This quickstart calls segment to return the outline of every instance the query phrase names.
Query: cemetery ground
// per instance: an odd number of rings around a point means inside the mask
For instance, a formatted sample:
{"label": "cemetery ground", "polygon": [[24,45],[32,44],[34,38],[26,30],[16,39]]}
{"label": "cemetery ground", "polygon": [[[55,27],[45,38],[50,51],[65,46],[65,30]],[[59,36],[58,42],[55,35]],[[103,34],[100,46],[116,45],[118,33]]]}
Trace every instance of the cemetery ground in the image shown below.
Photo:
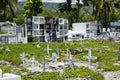
{"label": "cemetery ground", "polygon": [[[3,71],[3,73],[9,72],[10,73],[14,73],[22,76],[22,80],[74,80],[78,78],[85,78],[85,80],[120,80],[119,73],[120,75],[120,64],[119,59],[120,55],[118,51],[119,51],[120,43],[118,42],[114,42],[97,40],[84,40],[86,41],[81,41],[65,42],[45,43],[41,42],[37,43],[36,42],[25,44],[12,44],[0,45],[0,67]],[[56,52],[58,54],[56,50],[56,47],[60,48],[59,49],[59,57],[61,57],[57,59],[57,62],[62,62],[66,60],[66,58],[67,50],[71,51],[72,57],[71,61],[72,60],[74,64],[74,69],[71,68],[71,66],[69,66],[65,68],[60,71],[58,71],[55,69],[54,69],[51,71],[44,70],[42,71],[37,70],[39,71],[33,72],[26,67],[20,65],[24,63],[23,62],[21,58],[21,55],[23,52],[27,54],[27,57],[28,59],[34,56],[35,60],[39,62],[37,63],[43,63],[43,58],[45,59],[44,62],[47,63],[52,62],[51,59],[50,60],[45,57],[47,56],[52,57],[52,53]],[[91,49],[91,55],[98,58],[94,59],[92,59],[91,62],[88,62],[88,59],[83,57],[88,55],[88,49]],[[90,63],[96,67],[91,68],[90,69],[88,64],[87,66],[86,65],[86,64]],[[48,44],[50,48],[49,54],[48,53],[46,50]],[[76,61],[74,63],[74,60],[78,60]],[[106,73],[109,72],[111,73]]]}

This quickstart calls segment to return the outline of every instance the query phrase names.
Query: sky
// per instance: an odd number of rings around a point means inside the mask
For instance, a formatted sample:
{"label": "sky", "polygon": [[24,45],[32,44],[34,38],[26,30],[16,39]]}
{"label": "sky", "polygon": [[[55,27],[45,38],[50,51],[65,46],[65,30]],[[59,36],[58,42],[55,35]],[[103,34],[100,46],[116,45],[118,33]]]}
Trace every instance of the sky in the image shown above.
{"label": "sky", "polygon": [[[44,2],[52,2],[59,3],[66,2],[66,0],[41,0]],[[73,4],[75,4],[77,0],[72,0]],[[17,0],[20,1],[27,1],[25,0]],[[80,3],[82,3],[82,0],[80,0]]]}

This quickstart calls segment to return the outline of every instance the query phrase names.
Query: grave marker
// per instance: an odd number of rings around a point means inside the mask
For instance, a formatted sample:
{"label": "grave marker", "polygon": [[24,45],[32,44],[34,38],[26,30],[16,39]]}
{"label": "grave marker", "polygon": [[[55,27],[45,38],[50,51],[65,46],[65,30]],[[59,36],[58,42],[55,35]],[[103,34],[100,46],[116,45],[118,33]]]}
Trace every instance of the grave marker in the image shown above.
{"label": "grave marker", "polygon": [[42,62],[41,62],[43,66],[43,71],[45,71],[45,66],[46,62],[45,64],[45,58],[43,56]]}
{"label": "grave marker", "polygon": [[26,57],[25,59],[25,53],[23,51],[21,55],[20,55],[23,63],[23,67],[25,67],[25,61]]}
{"label": "grave marker", "polygon": [[51,49],[50,48],[48,44],[46,50],[49,58],[50,56],[50,50],[53,50]]}
{"label": "grave marker", "polygon": [[38,48],[40,48],[40,45],[38,44],[35,46]]}
{"label": "grave marker", "polygon": [[120,61],[120,48],[119,46],[118,53],[118,61]]}
{"label": "grave marker", "polygon": [[54,53],[52,53],[52,61],[56,63],[57,61],[57,55],[54,51]]}
{"label": "grave marker", "polygon": [[88,67],[91,68],[93,68],[92,61],[92,59],[97,59],[97,57],[92,56],[91,53],[91,49],[89,49],[88,52],[88,56],[83,56],[83,57],[88,59],[89,61]]}
{"label": "grave marker", "polygon": [[58,53],[57,57],[60,58],[59,49],[58,45],[56,48],[57,55]]}
{"label": "grave marker", "polygon": [[8,46],[6,48],[7,53],[8,52],[10,52],[10,50]]}
{"label": "grave marker", "polygon": [[31,59],[32,65],[32,73],[34,71],[35,67],[35,58],[34,55]]}

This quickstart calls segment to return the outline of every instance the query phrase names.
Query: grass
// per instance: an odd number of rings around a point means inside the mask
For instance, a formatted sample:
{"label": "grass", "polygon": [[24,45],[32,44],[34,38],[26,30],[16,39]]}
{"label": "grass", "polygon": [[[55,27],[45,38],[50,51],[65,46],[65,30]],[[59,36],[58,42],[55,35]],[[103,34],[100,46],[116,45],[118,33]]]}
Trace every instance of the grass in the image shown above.
{"label": "grass", "polygon": [[[60,57],[59,61],[66,59],[64,58],[67,58],[63,55],[67,52],[66,51],[67,48],[71,50],[80,49],[82,51],[86,50],[86,48],[91,48],[92,50],[92,55],[97,57],[97,60],[93,61],[96,62],[99,64],[98,68],[101,69],[103,69],[105,71],[115,71],[120,70],[120,66],[116,66],[112,64],[118,62],[118,55],[116,51],[117,51],[120,46],[120,43],[113,43],[113,44],[108,41],[102,41],[102,42],[98,40],[99,41],[91,40],[88,41],[86,39],[84,42],[84,46],[81,45],[80,42],[74,41],[73,44],[69,43],[66,43],[67,45],[61,42],[60,43],[54,42],[56,43],[50,43],[49,45],[52,50],[51,49],[50,53],[55,52],[56,52],[56,46],[58,46],[60,50],[61,59]],[[2,46],[5,48],[1,49],[0,50],[0,60],[5,60],[11,62],[13,66],[14,65],[19,67],[19,66],[22,62],[20,58],[20,54],[23,52],[30,54],[31,58],[34,55],[36,60],[41,61],[43,57],[43,56],[47,55],[46,49],[47,45],[47,43],[40,42],[38,43],[32,42],[34,43],[22,44],[14,44],[0,45],[0,49]],[[63,77],[66,78],[82,77],[86,77],[88,76],[93,80],[103,80],[103,78],[100,74],[93,71],[86,69],[88,68],[82,67],[82,68],[77,67],[75,70],[71,70],[67,69],[69,71],[64,70],[66,71]],[[23,76],[23,79],[21,80],[43,80],[46,74],[48,75],[47,78],[44,79],[49,80],[59,80],[60,78],[58,73],[43,73],[39,73],[39,74],[33,77],[33,78],[30,76]],[[74,56],[74,58],[77,58],[82,61],[89,61],[86,59],[82,57],[88,54],[85,52]],[[1,66],[3,64],[0,64],[0,66],[3,70],[3,72],[10,72],[10,69],[13,67],[8,67],[8,69],[5,68]],[[5,50],[7,46],[9,47],[11,51],[10,52],[6,52]],[[103,48],[103,50],[101,54],[99,49],[101,45]],[[39,44],[40,46],[40,48],[37,48],[36,45]],[[54,78],[50,79],[51,75]],[[103,47],[106,46],[108,47]],[[109,48],[110,50],[107,49]],[[70,73],[67,72],[69,72],[70,70]],[[44,77],[42,78],[40,77]],[[98,49],[95,49],[96,48]],[[84,71],[85,70],[87,71]],[[91,73],[88,73],[89,72]],[[67,76],[66,74],[67,73]],[[75,73],[77,74],[74,74]],[[101,79],[98,79],[99,78]]]}

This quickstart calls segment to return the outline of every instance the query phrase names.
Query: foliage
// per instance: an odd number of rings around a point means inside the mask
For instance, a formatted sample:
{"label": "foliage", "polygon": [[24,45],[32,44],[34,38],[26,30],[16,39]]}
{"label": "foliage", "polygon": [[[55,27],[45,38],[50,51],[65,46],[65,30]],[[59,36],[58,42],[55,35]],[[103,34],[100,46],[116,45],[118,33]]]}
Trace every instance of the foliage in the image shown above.
{"label": "foliage", "polygon": [[25,16],[36,16],[37,14],[42,12],[43,8],[43,4],[41,0],[27,0],[27,1],[24,5],[25,12]]}
{"label": "foliage", "polygon": [[14,22],[18,25],[24,25],[24,14],[20,13],[22,14],[18,14],[16,18],[14,18]]}
{"label": "foliage", "polygon": [[0,20],[1,22],[4,21],[8,20],[13,21],[13,18],[17,16],[16,15],[18,9],[17,4],[17,0],[1,0],[0,5]]}
{"label": "foliage", "polygon": [[7,32],[1,31],[0,30],[0,34],[5,34]]}
{"label": "foliage", "polygon": [[72,71],[70,67],[69,66],[66,70],[65,68],[65,71],[63,75],[64,78],[69,78],[67,79],[72,78],[90,78],[92,80],[104,80],[104,77],[99,73],[93,71],[86,67],[82,66],[80,67],[75,67],[74,71],[73,69]]}

